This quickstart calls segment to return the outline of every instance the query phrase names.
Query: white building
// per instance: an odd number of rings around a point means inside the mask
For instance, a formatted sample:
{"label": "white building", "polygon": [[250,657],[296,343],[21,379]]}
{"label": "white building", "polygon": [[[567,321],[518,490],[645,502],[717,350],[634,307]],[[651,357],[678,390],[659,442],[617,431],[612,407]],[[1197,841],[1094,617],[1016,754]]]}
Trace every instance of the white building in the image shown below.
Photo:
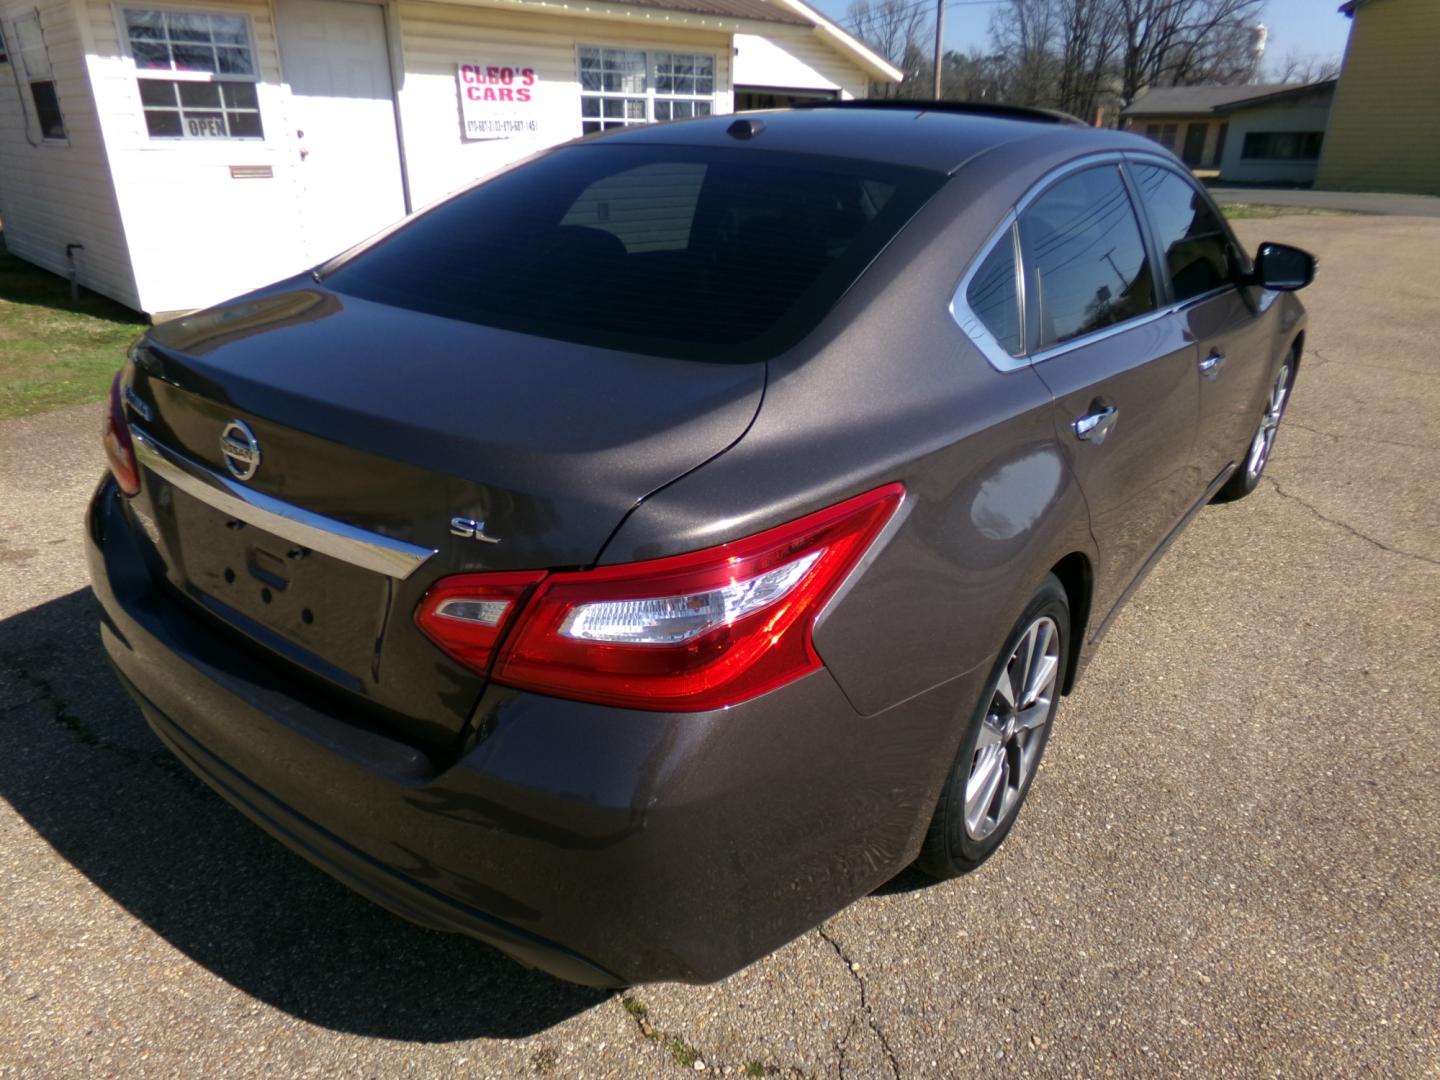
{"label": "white building", "polygon": [[195,0],[0,0],[0,214],[12,253],[150,314],[203,306],[317,264],[413,210],[539,149],[606,127],[762,107],[806,98],[863,96],[870,81],[899,81],[901,72],[799,0]]}

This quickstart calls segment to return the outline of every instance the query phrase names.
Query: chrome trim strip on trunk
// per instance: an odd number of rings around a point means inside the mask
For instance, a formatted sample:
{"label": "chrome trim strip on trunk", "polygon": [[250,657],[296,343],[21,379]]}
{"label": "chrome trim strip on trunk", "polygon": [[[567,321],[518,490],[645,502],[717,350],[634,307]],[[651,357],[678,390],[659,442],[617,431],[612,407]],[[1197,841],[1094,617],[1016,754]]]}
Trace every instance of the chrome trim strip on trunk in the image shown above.
{"label": "chrome trim strip on trunk", "polygon": [[159,443],[155,439],[133,425],[129,428],[137,461],[166,482],[227,515],[295,543],[362,568],[402,580],[407,578],[437,551],[422,547],[321,515],[248,488]]}

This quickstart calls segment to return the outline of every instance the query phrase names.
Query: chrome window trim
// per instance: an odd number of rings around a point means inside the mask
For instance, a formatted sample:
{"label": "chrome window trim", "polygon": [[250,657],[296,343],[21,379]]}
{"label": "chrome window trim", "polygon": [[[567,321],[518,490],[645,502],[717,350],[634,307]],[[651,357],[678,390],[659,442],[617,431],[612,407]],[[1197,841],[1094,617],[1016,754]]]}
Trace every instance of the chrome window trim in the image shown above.
{"label": "chrome window trim", "polygon": [[[1030,360],[1025,350],[1025,307],[1024,272],[1017,227],[1018,215],[1011,209],[996,230],[986,241],[977,257],[973,259],[952,296],[948,310],[953,320],[997,370],[1007,372],[1029,366]],[[1003,347],[968,304],[968,290],[979,269],[1007,235],[1013,246],[1017,296],[1017,312],[1021,350],[1018,355],[1012,355]]]}
{"label": "chrome window trim", "polygon": [[1092,332],[1080,337],[1068,340],[1030,354],[1030,362],[1036,366],[1080,348],[1086,347],[1122,333],[1137,329],[1177,312],[1182,305],[1172,304]]}
{"label": "chrome window trim", "polygon": [[363,568],[403,581],[436,553],[436,549],[422,547],[320,515],[246,487],[165,446],[132,424],[129,429],[138,462],[164,481],[221,512],[297,544]]}

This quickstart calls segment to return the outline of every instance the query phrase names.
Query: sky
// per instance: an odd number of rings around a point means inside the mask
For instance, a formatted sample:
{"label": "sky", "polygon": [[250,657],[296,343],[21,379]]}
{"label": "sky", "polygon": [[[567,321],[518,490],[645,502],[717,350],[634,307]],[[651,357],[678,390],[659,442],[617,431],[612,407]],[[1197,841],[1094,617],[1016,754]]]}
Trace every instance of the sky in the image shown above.
{"label": "sky", "polygon": [[[1278,61],[1289,53],[1333,57],[1338,60],[1343,52],[1351,21],[1337,11],[1341,0],[1268,0],[1261,21],[1269,28],[1266,61]],[[973,47],[985,48],[987,42],[990,14],[996,4],[1005,0],[948,0],[945,16],[947,48],[967,51]],[[850,0],[809,0],[829,17],[844,25]]]}

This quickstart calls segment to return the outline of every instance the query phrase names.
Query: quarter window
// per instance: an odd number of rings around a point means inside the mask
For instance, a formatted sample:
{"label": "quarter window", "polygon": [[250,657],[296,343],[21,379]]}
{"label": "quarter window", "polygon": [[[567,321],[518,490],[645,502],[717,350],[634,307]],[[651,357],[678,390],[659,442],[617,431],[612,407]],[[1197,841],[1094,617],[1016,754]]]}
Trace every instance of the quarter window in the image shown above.
{"label": "quarter window", "polygon": [[1154,283],[1138,223],[1119,169],[1115,166],[1101,166],[1080,172],[1056,183],[1027,208],[1019,220],[1026,262],[1034,268],[1038,348],[1043,349],[1147,313],[1157,308]]}
{"label": "quarter window", "polygon": [[1013,357],[1020,353],[1021,342],[1015,256],[1012,230],[1007,229],[982,262],[967,286],[966,305],[1005,352]]}
{"label": "quarter window", "polygon": [[707,116],[712,112],[715,89],[715,58],[704,54],[581,46],[579,52],[582,132],[588,134],[612,128],[667,120]]}
{"label": "quarter window", "polygon": [[148,132],[152,138],[211,139],[263,139],[263,132],[257,95],[258,67],[247,17],[238,15],[146,9],[125,9],[123,14],[128,46],[135,64],[140,98]]}
{"label": "quarter window", "polygon": [[1182,301],[1211,291],[1235,280],[1235,267],[1229,235],[1218,216],[1195,186],[1175,172],[1157,166],[1141,165],[1134,167],[1134,176],[1151,223],[1157,243],[1164,256],[1175,299]]}

